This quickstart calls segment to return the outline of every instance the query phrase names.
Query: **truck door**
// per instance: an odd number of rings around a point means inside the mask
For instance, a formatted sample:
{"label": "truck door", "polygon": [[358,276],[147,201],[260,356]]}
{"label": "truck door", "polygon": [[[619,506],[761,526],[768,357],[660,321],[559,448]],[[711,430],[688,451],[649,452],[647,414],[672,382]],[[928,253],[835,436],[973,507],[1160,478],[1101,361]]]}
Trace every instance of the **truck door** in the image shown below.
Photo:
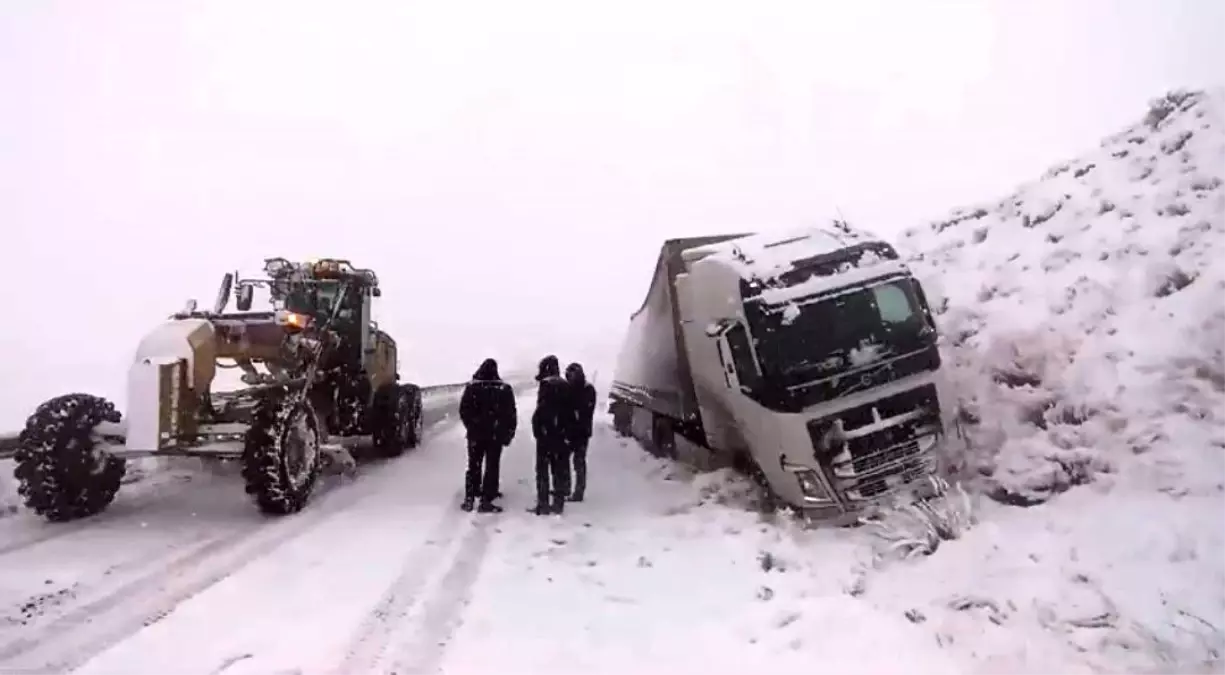
{"label": "truck door", "polygon": [[728,387],[746,394],[758,391],[761,383],[761,376],[746,328],[743,323],[737,321],[724,324],[716,334],[720,359],[724,372],[724,378]]}

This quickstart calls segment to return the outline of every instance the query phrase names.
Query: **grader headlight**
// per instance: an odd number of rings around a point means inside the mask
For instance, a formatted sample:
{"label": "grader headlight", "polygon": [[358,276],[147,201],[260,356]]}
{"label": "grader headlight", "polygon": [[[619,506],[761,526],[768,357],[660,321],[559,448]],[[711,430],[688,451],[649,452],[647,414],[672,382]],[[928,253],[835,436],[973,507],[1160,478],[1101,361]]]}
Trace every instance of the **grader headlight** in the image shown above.
{"label": "grader headlight", "polygon": [[277,312],[275,320],[277,324],[291,330],[303,330],[309,326],[311,320],[308,315],[298,313],[286,310],[281,310]]}

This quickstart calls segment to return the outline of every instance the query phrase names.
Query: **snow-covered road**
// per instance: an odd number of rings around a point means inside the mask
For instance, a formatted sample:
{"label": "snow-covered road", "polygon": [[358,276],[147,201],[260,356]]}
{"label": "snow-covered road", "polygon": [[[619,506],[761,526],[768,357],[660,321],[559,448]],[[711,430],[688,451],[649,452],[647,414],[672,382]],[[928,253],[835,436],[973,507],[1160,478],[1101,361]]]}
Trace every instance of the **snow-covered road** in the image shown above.
{"label": "snow-covered road", "polygon": [[[1132,584],[1142,572],[1204,578],[1195,556],[1162,567],[1093,534],[1116,505],[1093,509],[1089,492],[1070,495],[1067,508],[990,509],[983,524],[929,558],[886,567],[873,566],[871,537],[863,530],[802,530],[786,518],[770,519],[743,507],[745,483],[720,472],[703,475],[652,457],[614,435],[604,414],[597,415],[587,502],[570,505],[564,517],[538,517],[525,512],[534,499],[531,395],[520,399],[521,431],[503,461],[504,514],[471,514],[458,510],[465,455],[462,431],[442,408],[433,410],[428,442],[398,460],[365,465],[356,479],[330,479],[306,511],[272,521],[256,514],[235,477],[196,473],[189,482],[174,470],[131,485],[107,513],[89,521],[54,527],[24,512],[0,521],[0,673],[178,674],[491,673],[692,673],[768,667],[788,673],[823,669],[871,673],[1139,672],[1155,661],[1191,663],[1170,650],[1196,630],[1163,625],[1164,610],[1143,605],[1165,592]],[[1168,546],[1193,546],[1211,559],[1214,542],[1170,543],[1148,537],[1152,556],[1169,557]],[[1212,616],[1182,594],[1175,594],[1188,613]]]}
{"label": "snow-covered road", "polygon": [[[671,480],[670,468],[615,439],[603,420],[592,445],[592,482],[588,502],[572,505],[564,517],[539,518],[526,512],[533,500],[530,398],[523,398],[520,436],[506,452],[503,477],[505,514],[466,514],[457,508],[464,461],[462,431],[451,422],[435,423],[430,441],[402,459],[366,467],[356,480],[334,482],[300,515],[271,521],[257,515],[232,479],[207,475],[124,500],[87,525],[50,526],[23,514],[0,522],[0,563],[6,571],[0,584],[0,672],[158,673],[404,673],[691,672],[769,662],[790,668],[835,660],[875,671],[954,672],[930,638],[897,616],[887,618],[843,593],[850,567],[814,586],[811,578],[785,575],[759,561],[761,541],[783,542],[778,532],[747,512],[729,520],[728,509],[700,509],[701,495],[690,482]],[[881,639],[895,646],[886,652],[872,647]]]}
{"label": "snow-covered road", "polygon": [[377,570],[393,567],[452,511],[463,449],[454,446],[451,403],[427,411],[427,442],[398,461],[366,464],[356,478],[326,480],[308,509],[290,518],[270,520],[260,516],[243,493],[238,477],[174,471],[125,488],[109,511],[94,519],[62,525],[46,524],[27,512],[0,520],[0,565],[5,571],[0,589],[0,672],[64,672],[101,656],[86,672],[213,672],[243,648],[263,654],[278,647],[278,638],[288,638],[294,653],[309,659],[310,628],[317,625],[333,630],[331,614],[342,613],[349,598],[360,611],[364,589],[379,595]]}

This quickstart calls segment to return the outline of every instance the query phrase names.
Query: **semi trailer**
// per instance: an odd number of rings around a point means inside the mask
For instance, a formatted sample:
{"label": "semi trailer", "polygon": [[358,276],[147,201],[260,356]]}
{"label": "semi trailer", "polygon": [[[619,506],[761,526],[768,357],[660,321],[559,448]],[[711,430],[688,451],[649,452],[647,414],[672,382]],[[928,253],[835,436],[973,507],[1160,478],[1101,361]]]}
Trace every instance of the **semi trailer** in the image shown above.
{"label": "semi trailer", "polygon": [[771,497],[818,519],[854,519],[882,503],[937,494],[945,464],[943,452],[953,421],[944,391],[936,324],[921,285],[890,243],[838,221],[831,225],[778,234],[734,234],[672,239],[663,244],[645,302],[632,316],[611,386],[609,411],[618,434],[633,437],[653,453],[712,468],[733,466],[752,476]]}

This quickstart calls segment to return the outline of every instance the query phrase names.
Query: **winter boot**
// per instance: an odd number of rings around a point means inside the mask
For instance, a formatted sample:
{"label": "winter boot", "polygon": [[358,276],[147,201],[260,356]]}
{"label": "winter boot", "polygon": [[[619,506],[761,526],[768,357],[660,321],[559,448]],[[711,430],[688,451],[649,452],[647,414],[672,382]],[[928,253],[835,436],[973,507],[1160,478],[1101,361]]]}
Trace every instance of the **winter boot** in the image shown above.
{"label": "winter boot", "polygon": [[574,502],[580,502],[584,501],[584,494],[581,492],[576,492],[569,496],[569,501]]}
{"label": "winter boot", "polygon": [[539,516],[548,515],[553,512],[549,504],[539,503],[534,507],[527,510],[529,512]]}
{"label": "winter boot", "polygon": [[494,504],[490,501],[482,501],[477,510],[481,513],[499,513],[503,511],[502,507]]}
{"label": "winter boot", "polygon": [[564,513],[565,497],[562,495],[556,495],[553,500],[551,512],[558,515],[562,515]]}
{"label": "winter boot", "polygon": [[466,512],[470,512],[474,509],[475,499],[472,497],[465,497],[461,505],[461,509]]}

